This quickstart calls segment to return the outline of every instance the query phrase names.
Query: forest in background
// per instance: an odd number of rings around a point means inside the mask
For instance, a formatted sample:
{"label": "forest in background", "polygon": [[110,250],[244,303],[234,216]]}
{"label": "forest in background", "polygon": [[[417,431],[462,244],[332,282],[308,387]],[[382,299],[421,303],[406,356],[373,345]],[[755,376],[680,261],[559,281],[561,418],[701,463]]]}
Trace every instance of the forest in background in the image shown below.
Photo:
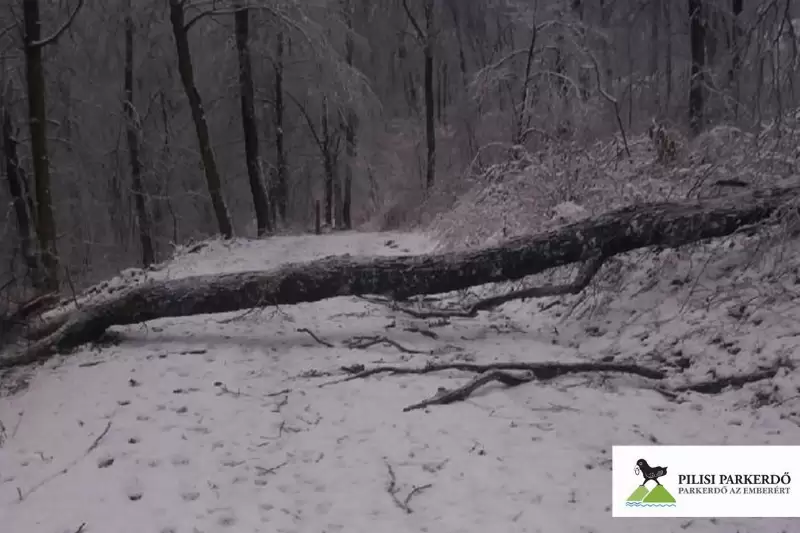
{"label": "forest in background", "polygon": [[251,237],[313,228],[315,204],[320,202],[323,220],[336,229],[357,228],[369,222],[384,230],[416,222],[413,209],[435,197],[451,198],[471,174],[522,149],[535,154],[559,143],[588,147],[599,139],[618,138],[620,157],[625,157],[628,136],[656,124],[668,156],[671,130],[690,137],[715,124],[728,123],[748,130],[781,119],[797,107],[798,37],[800,22],[791,1],[670,0],[495,0],[314,0],[302,1],[108,0],[13,0],[0,9],[0,101],[3,221],[0,242],[0,287],[32,285],[49,289],[94,281],[131,265],[143,266],[167,258],[174,246],[214,235]]}

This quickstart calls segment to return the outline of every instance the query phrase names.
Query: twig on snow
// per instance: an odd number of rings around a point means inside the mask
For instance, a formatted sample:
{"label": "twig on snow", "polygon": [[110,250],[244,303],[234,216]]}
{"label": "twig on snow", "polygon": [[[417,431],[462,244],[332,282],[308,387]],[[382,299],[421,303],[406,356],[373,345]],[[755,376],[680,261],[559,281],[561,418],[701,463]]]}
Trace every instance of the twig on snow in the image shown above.
{"label": "twig on snow", "polygon": [[85,530],[86,526],[86,522],[83,522],[75,531],[75,533],[83,533]]}
{"label": "twig on snow", "polygon": [[415,495],[419,494],[425,490],[432,487],[432,484],[425,484],[425,485],[413,487],[407,496],[404,501],[404,506],[409,509],[409,513],[411,511],[409,505],[411,500]]}
{"label": "twig on snow", "polygon": [[72,461],[62,469],[52,475],[47,477],[23,493],[21,489],[18,488],[19,503],[20,502],[49,482],[67,473],[71,468],[97,448],[102,440],[108,433],[111,427],[112,423],[110,420],[103,431],[92,443],[83,454]]}
{"label": "twig on snow", "polygon": [[290,389],[287,389],[274,393],[267,394],[268,397],[276,397],[281,395],[283,396],[273,407],[272,412],[280,413],[281,409],[288,404],[289,395],[292,391]]}
{"label": "twig on snow", "polygon": [[314,333],[310,329],[304,328],[300,328],[296,331],[306,333],[314,339],[318,343],[329,348],[335,348],[334,345],[320,338]]}
{"label": "twig on snow", "polygon": [[389,482],[387,486],[387,490],[396,506],[408,514],[412,514],[413,512],[409,505],[411,500],[414,496],[431,487],[432,487],[432,484],[428,484],[420,486],[414,486],[402,502],[398,496],[399,490],[394,470],[388,460],[384,459],[389,476]]}
{"label": "twig on snow", "polygon": [[374,345],[383,344],[393,346],[402,352],[412,354],[428,354],[431,352],[408,348],[395,341],[384,336],[358,336],[347,340],[345,344],[348,348],[355,349],[365,349]]}
{"label": "twig on snow", "polygon": [[255,466],[255,468],[258,472],[258,476],[264,476],[270,474],[275,474],[279,469],[288,464],[288,461],[285,461],[275,466],[267,468],[259,466]]}
{"label": "twig on snow", "polygon": [[251,395],[244,393],[239,390],[233,390],[228,387],[225,383],[220,381],[214,382],[214,386],[218,388],[220,392],[218,395],[226,394],[230,394],[231,396],[236,397],[245,396],[250,397]]}
{"label": "twig on snow", "polygon": [[[395,341],[384,336],[355,336],[343,342],[344,346],[350,349],[365,349],[378,344],[384,344],[393,346],[402,352],[413,354],[427,354],[430,352],[408,348]],[[308,334],[313,340],[322,345],[329,348],[335,348],[335,345],[321,338],[308,328],[298,328],[297,331]]]}
{"label": "twig on snow", "polygon": [[492,370],[479,375],[463,386],[450,390],[444,389],[439,392],[433,397],[408,406],[403,409],[403,412],[408,412],[413,410],[422,409],[431,405],[444,405],[465,400],[476,390],[482,386],[492,381],[497,381],[510,387],[515,386],[532,381],[535,377],[532,372],[526,372],[525,374],[517,375],[507,372],[496,370]]}
{"label": "twig on snow", "polygon": [[391,465],[388,461],[385,461],[389,476],[389,482],[387,487],[387,491],[398,508],[399,508],[409,514],[411,513],[411,510],[397,497],[397,493],[399,490],[396,486],[396,476],[394,471]]}
{"label": "twig on snow", "polygon": [[108,433],[111,427],[111,421],[109,421],[107,425],[103,431],[93,442],[89,447],[83,456],[87,455],[97,448],[102,440]]}

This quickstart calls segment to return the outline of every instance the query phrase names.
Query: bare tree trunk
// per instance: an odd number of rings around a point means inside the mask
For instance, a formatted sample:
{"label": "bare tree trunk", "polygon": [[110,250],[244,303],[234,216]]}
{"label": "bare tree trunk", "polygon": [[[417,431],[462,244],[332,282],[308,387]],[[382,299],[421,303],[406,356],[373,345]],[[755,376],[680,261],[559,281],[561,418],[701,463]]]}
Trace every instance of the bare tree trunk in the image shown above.
{"label": "bare tree trunk", "polygon": [[188,29],[185,23],[185,17],[182,0],[170,0],[170,19],[175,41],[178,61],[178,67],[183,87],[189,102],[203,165],[212,206],[216,217],[220,233],[226,238],[233,238],[233,228],[226,204],[223,196],[221,180],[210,139],[210,135],[201,98],[195,82],[191,53],[188,40]]}
{"label": "bare tree trunk", "polygon": [[139,134],[141,125],[134,107],[133,82],[133,69],[134,57],[133,42],[134,26],[132,8],[132,0],[127,0],[125,19],[125,52],[124,85],[125,99],[123,106],[126,119],[126,129],[128,148],[131,168],[132,188],[137,219],[143,266],[146,267],[155,262],[155,253],[152,239],[150,218],[148,214],[142,178],[142,168],[140,156],[140,141]]}
{"label": "bare tree trunk", "polygon": [[[580,97],[584,101],[589,98],[589,70],[579,63],[578,66],[577,80]],[[585,12],[582,0],[572,0],[571,5],[572,14],[581,26],[584,22]]]}
{"label": "bare tree trunk", "polygon": [[[164,169],[164,179],[161,194],[164,206],[169,213],[171,224],[163,229],[171,234],[172,242],[178,242],[179,238],[179,219],[176,214],[172,201],[172,186],[174,179],[174,173],[169,163],[173,155],[173,150],[171,144],[172,131],[166,96],[164,90],[159,90],[159,103],[161,119],[161,123],[163,127],[163,135],[162,133],[163,144],[159,156],[160,163]],[[158,215],[157,220],[161,223],[165,222],[164,217]],[[155,213],[163,213],[162,209],[155,209]],[[158,208],[159,203],[155,203],[156,207]]]}
{"label": "bare tree trunk", "polygon": [[672,94],[673,75],[672,30],[672,3],[669,1],[662,2],[665,25],[665,79],[666,83],[665,98],[663,104],[666,112],[668,112],[671,104]]}
{"label": "bare tree trunk", "polygon": [[41,24],[38,0],[23,0],[23,6],[27,88],[28,92],[29,124],[34,175],[36,210],[36,229],[42,261],[45,288],[52,291],[57,290],[59,286],[58,273],[59,266],[56,239],[56,226],[52,202],[51,183],[47,142],[47,127],[45,85],[41,35]]}
{"label": "bare tree trunk", "polygon": [[272,230],[269,209],[267,194],[261,175],[261,168],[259,154],[257,125],[255,114],[253,81],[249,43],[249,10],[243,7],[240,0],[239,8],[234,15],[235,21],[235,34],[239,65],[239,79],[242,125],[245,145],[245,157],[250,189],[253,200],[257,226],[257,234],[260,238]]}
{"label": "bare tree trunk", "polygon": [[323,96],[321,124],[321,132],[320,147],[322,152],[324,173],[325,173],[325,217],[326,223],[332,228],[336,227],[340,224],[339,213],[339,208],[341,201],[341,187],[338,181],[336,173],[336,159],[334,155],[332,144],[333,144],[329,122],[329,109],[327,97]]}
{"label": "bare tree trunk", "polygon": [[459,69],[461,74],[461,78],[464,92],[468,91],[469,81],[469,74],[467,66],[466,56],[462,32],[463,32],[458,10],[458,2],[449,2],[448,5],[452,15],[455,35],[458,45],[458,57]]}
{"label": "bare tree trunk", "polygon": [[[353,168],[355,160],[356,148],[355,142],[356,116],[351,107],[346,113],[345,126],[345,141],[346,159],[344,173],[344,186],[342,210],[342,224],[344,229],[352,229],[352,192]],[[347,27],[347,34],[345,42],[345,59],[348,66],[352,68],[354,60],[353,19],[352,0],[344,0],[343,5]]]}
{"label": "bare tree trunk", "polygon": [[425,0],[425,19],[424,72],[424,84],[425,102],[427,155],[426,168],[426,185],[429,189],[433,186],[435,179],[436,155],[435,120],[435,115],[433,67],[434,62],[433,53],[434,39],[433,32],[434,0]]}
{"label": "bare tree trunk", "polygon": [[274,118],[276,134],[276,161],[277,173],[272,196],[274,204],[274,210],[280,218],[281,222],[285,224],[287,219],[288,191],[288,167],[284,133],[284,117],[285,109],[284,100],[283,73],[284,37],[283,32],[278,32],[276,40],[276,57],[274,65],[275,83],[275,101]]}
{"label": "bare tree trunk", "polygon": [[[613,76],[613,68],[611,56],[611,45],[609,39],[601,39],[600,44],[602,55],[603,66],[605,70],[605,78],[609,87],[613,88],[615,83]],[[612,6],[608,0],[600,0],[600,25],[603,30],[609,30],[610,26]]]}
{"label": "bare tree trunk", "polygon": [[569,87],[566,80],[567,72],[566,74],[565,45],[564,33],[559,29],[555,37],[555,44],[553,47],[553,70],[557,75],[554,81],[558,91],[558,95],[563,101],[565,106],[569,106],[569,102],[566,98],[568,94]]}
{"label": "bare tree trunk", "polygon": [[529,106],[531,102],[530,86],[532,74],[533,63],[535,55],[535,49],[538,33],[535,20],[531,28],[531,35],[527,52],[523,83],[521,91],[519,109],[516,118],[516,127],[512,137],[512,145],[518,145],[524,143],[526,135],[525,133],[530,125],[530,119]]}
{"label": "bare tree trunk", "polygon": [[688,0],[689,11],[690,31],[691,74],[689,96],[689,122],[691,131],[695,136],[702,131],[704,124],[704,88],[703,84],[705,63],[705,30],[702,18],[703,10],[702,0]]}
{"label": "bare tree trunk", "polygon": [[341,222],[337,217],[341,215],[336,203],[341,201],[341,188],[338,183],[337,168],[339,152],[338,136],[335,140],[329,122],[329,109],[327,96],[322,96],[322,109],[320,130],[318,131],[316,126],[304,104],[297,99],[290,93],[286,93],[295,103],[306,123],[315,143],[319,149],[324,171],[324,213],[325,223],[332,228]]}
{"label": "bare tree trunk", "polygon": [[741,14],[743,10],[743,0],[732,0],[732,13],[733,17],[731,33],[730,46],[731,63],[728,73],[728,81],[729,85],[734,87],[734,96],[733,100],[734,110],[734,117],[738,119],[739,113],[739,73],[741,66],[741,61],[743,50],[741,50],[742,42],[742,27]]}
{"label": "bare tree trunk", "polygon": [[659,74],[659,52],[661,48],[660,26],[661,22],[661,10],[662,12],[661,0],[651,0],[651,4],[650,8],[651,12],[651,36],[649,64],[649,71],[653,88],[652,92],[654,109],[657,111],[660,107]]}
{"label": "bare tree trunk", "polygon": [[740,50],[742,33],[742,29],[740,17],[743,10],[743,0],[732,0],[732,11],[733,21],[730,45],[731,59],[731,68],[729,72],[729,81],[733,81],[741,66],[741,59],[742,51]]}
{"label": "bare tree trunk", "polygon": [[7,183],[16,219],[20,243],[20,249],[24,263],[27,269],[34,287],[38,288],[42,282],[40,267],[34,249],[32,238],[33,225],[31,219],[33,211],[29,211],[30,201],[28,188],[24,183],[26,177],[18,159],[17,150],[17,141],[14,134],[14,129],[9,104],[11,100],[11,88],[9,84],[0,104],[0,111],[2,123],[3,152],[5,157],[5,163]]}
{"label": "bare tree trunk", "polygon": [[402,0],[404,10],[415,31],[418,42],[422,45],[424,58],[424,71],[423,88],[425,104],[426,162],[426,175],[425,184],[427,188],[431,188],[435,180],[436,154],[435,123],[436,112],[435,107],[434,82],[434,55],[433,51],[434,43],[434,0],[424,0],[424,11],[425,29],[422,28],[408,5],[408,0]]}
{"label": "bare tree trunk", "polygon": [[722,25],[719,12],[717,6],[709,2],[703,5],[702,12],[702,20],[704,27],[704,35],[706,51],[705,63],[709,68],[713,69],[718,59],[719,39],[720,29]]}
{"label": "bare tree trunk", "polygon": [[314,205],[315,227],[315,234],[320,236],[321,232],[321,221],[320,204],[319,200],[315,200]]}

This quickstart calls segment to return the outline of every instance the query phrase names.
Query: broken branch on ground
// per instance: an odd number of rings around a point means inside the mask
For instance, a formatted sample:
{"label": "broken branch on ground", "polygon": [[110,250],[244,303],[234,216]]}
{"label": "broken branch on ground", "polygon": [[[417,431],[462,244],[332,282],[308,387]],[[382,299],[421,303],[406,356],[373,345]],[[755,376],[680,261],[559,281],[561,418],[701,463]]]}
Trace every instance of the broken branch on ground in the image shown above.
{"label": "broken branch on ground", "polygon": [[[387,373],[399,375],[417,375],[446,370],[459,370],[480,374],[464,385],[453,389],[440,388],[433,397],[405,407],[404,412],[421,409],[434,405],[444,405],[466,400],[479,388],[491,382],[496,381],[509,387],[514,387],[537,380],[546,381],[562,375],[589,372],[608,372],[629,374],[663,382],[669,377],[665,372],[633,364],[596,362],[561,363],[556,362],[520,363],[507,362],[486,364],[466,363],[432,363],[415,367],[385,365],[362,370],[344,378],[323,383],[320,387],[369,377],[381,373]],[[660,383],[653,389],[673,399],[683,392],[695,392],[705,394],[717,394],[730,387],[738,388],[746,384],[774,378],[780,369],[789,366],[787,361],[779,360],[769,368],[731,376],[723,376],[712,379],[670,387]]]}
{"label": "broken branch on ground", "polygon": [[329,342],[325,341],[320,338],[314,333],[310,329],[304,328],[300,328],[296,331],[305,333],[312,337],[316,342],[320,344],[329,348],[334,348],[335,346]]}
{"label": "broken branch on ground", "polygon": [[429,354],[430,351],[419,350],[408,348],[395,341],[384,336],[357,336],[345,341],[345,345],[349,348],[354,349],[365,349],[380,344],[390,345],[405,353],[412,354]]}

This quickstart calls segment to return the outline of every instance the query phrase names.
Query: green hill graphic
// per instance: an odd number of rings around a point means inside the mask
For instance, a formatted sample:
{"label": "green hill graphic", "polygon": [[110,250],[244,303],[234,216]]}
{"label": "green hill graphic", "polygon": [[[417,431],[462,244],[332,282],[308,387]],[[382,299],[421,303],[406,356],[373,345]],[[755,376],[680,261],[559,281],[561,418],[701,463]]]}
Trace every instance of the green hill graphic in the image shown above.
{"label": "green hill graphic", "polygon": [[626,501],[633,502],[641,502],[644,498],[644,497],[648,495],[648,489],[643,486],[639,486],[631,495]]}
{"label": "green hill graphic", "polygon": [[641,501],[645,503],[675,503],[676,501],[663,485],[658,485],[645,496]]}
{"label": "green hill graphic", "polygon": [[646,487],[642,486],[637,487],[627,500],[627,502],[637,502],[655,504],[671,504],[677,502],[674,498],[663,485],[658,485],[650,492]]}

